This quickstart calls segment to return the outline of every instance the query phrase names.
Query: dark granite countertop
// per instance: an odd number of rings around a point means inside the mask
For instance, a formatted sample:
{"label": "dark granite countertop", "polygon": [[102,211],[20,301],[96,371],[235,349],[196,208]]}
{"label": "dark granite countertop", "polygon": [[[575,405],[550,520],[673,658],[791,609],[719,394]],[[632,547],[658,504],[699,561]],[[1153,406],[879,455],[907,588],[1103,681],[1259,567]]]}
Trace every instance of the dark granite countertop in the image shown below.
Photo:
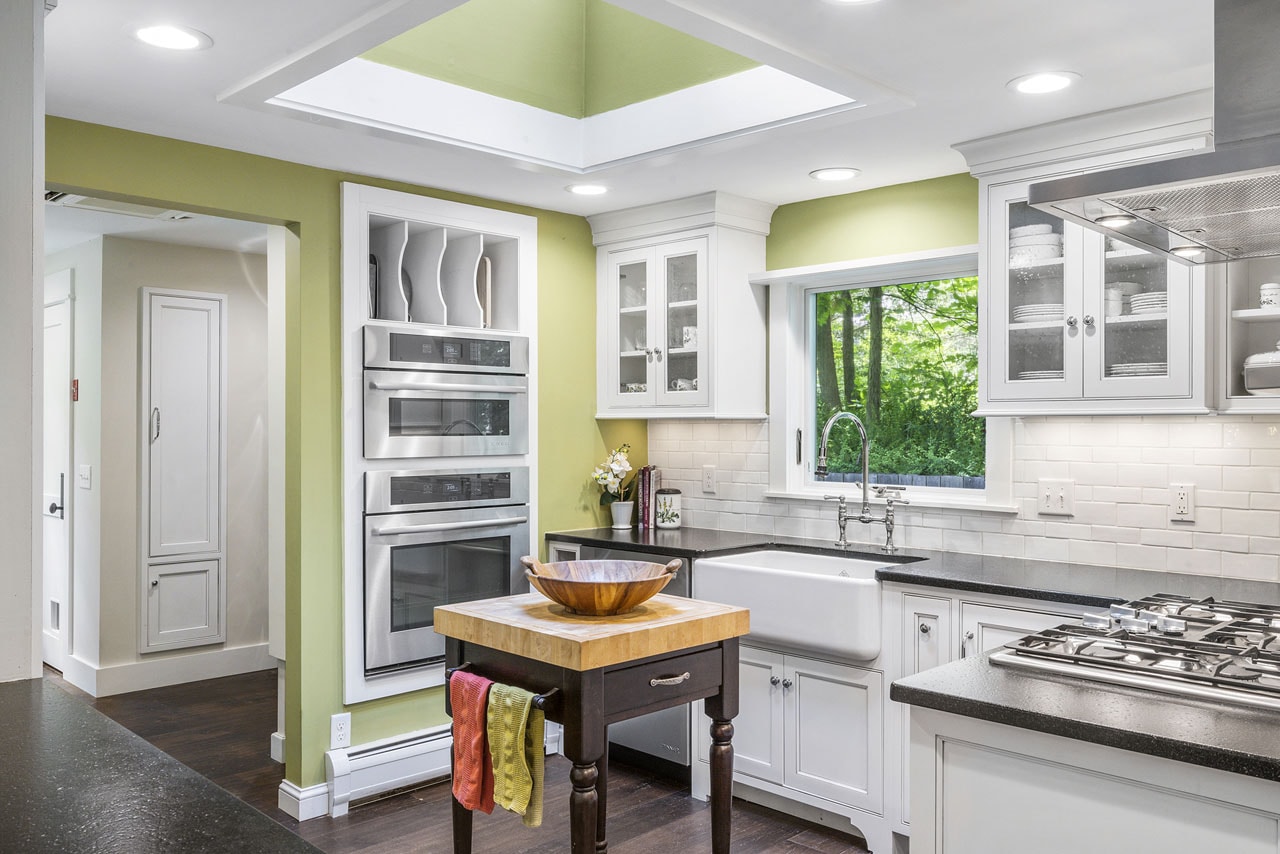
{"label": "dark granite countertop", "polygon": [[547,540],[638,550],[661,555],[695,559],[763,548],[789,549],[838,554],[886,561],[887,566],[876,573],[880,581],[1106,608],[1108,604],[1161,592],[1261,602],[1280,602],[1280,584],[1180,573],[1162,572],[904,548],[888,556],[863,543],[844,551],[833,547],[829,541],[683,527],[676,529],[618,530],[603,528],[547,533]]}
{"label": "dark granite countertop", "polygon": [[0,754],[5,757],[0,778],[0,851],[33,854],[93,851],[105,854],[145,854],[165,852],[223,852],[283,854],[320,851],[290,831],[58,687],[38,679],[0,684]]}
{"label": "dark granite countertop", "polygon": [[889,691],[892,700],[917,706],[1280,782],[1280,741],[1276,737],[1277,712],[1194,699],[1042,673],[1032,673],[990,663],[985,656],[973,656],[895,681]]}

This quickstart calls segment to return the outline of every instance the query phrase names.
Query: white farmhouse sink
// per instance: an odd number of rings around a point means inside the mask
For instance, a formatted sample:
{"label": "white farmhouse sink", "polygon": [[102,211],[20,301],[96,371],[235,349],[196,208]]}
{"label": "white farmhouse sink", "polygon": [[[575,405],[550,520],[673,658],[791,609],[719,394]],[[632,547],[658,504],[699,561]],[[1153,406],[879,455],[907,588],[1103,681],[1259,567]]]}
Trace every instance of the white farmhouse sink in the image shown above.
{"label": "white farmhouse sink", "polygon": [[875,578],[875,571],[894,562],[776,550],[761,550],[734,555],[695,560],[692,570],[692,593],[695,598],[750,608],[750,638],[761,643],[774,643],[856,660],[870,660],[879,656],[881,641],[881,611],[880,584]]}

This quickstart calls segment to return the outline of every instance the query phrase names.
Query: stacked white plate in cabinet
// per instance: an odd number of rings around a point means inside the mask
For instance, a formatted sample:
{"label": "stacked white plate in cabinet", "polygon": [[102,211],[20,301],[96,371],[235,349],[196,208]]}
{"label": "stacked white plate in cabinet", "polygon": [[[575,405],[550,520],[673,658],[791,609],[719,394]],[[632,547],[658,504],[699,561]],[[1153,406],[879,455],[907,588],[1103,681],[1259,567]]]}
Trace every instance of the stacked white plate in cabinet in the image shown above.
{"label": "stacked white plate in cabinet", "polygon": [[1062,257],[1062,235],[1053,231],[1052,226],[1047,224],[1036,224],[1010,228],[1010,263],[1016,266],[1039,260],[1046,260]]}
{"label": "stacked white plate in cabinet", "polygon": [[1114,377],[1161,376],[1168,375],[1168,362],[1152,362],[1150,363],[1120,363],[1112,365],[1107,368],[1107,376]]}
{"label": "stacked white plate in cabinet", "polygon": [[1032,224],[1028,225],[1018,226],[1010,228],[1010,238],[1014,239],[1038,235],[1048,235],[1053,233],[1053,226],[1050,224]]}
{"label": "stacked white plate in cabinet", "polygon": [[1143,314],[1166,313],[1168,305],[1168,297],[1166,292],[1135,294],[1129,297],[1130,313],[1135,315]]}
{"label": "stacked white plate in cabinet", "polygon": [[1016,379],[1021,380],[1043,380],[1064,379],[1064,370],[1039,370],[1037,371],[1021,371],[1017,373]]}
{"label": "stacked white plate in cabinet", "polygon": [[1064,304],[1029,304],[1014,307],[1012,311],[1012,321],[1022,323],[1062,320],[1064,315]]}

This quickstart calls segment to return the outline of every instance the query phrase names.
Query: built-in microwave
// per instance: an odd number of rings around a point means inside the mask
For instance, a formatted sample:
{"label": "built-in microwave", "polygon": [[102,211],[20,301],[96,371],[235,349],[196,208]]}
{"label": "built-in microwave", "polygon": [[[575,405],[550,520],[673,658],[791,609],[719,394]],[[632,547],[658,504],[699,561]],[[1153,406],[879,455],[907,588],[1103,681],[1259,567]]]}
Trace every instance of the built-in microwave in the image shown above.
{"label": "built-in microwave", "polygon": [[412,458],[524,454],[528,452],[528,342],[525,338],[476,330],[424,331],[369,325],[364,329],[364,456],[369,459]]}
{"label": "built-in microwave", "polygon": [[531,553],[528,468],[520,467],[494,467],[468,470],[369,471],[365,475],[365,672],[369,675],[437,662],[444,657],[444,638],[434,632],[434,607],[528,591],[520,557]]}

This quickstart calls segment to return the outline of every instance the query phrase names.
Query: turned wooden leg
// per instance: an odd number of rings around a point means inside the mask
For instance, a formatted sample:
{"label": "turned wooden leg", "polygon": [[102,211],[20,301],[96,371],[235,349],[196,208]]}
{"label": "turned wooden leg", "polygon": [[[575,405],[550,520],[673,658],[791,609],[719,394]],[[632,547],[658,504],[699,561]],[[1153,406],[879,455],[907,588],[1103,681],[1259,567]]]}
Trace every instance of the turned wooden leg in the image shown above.
{"label": "turned wooden leg", "polygon": [[606,854],[608,845],[606,832],[608,788],[608,743],[606,738],[606,748],[600,759],[596,764],[597,770],[597,778],[595,786],[597,795],[597,808],[595,854]]}
{"label": "turned wooden leg", "polygon": [[572,791],[570,799],[571,854],[590,854],[594,851],[597,827],[598,794],[596,788],[598,774],[596,762],[575,763],[570,772]]}
{"label": "turned wooden leg", "polygon": [[732,739],[734,728],[731,720],[713,719],[710,728],[712,743],[710,750],[710,798],[712,818],[712,854],[729,854],[730,848],[732,792],[733,754]]}
{"label": "turned wooden leg", "polygon": [[[457,799],[451,795],[453,846],[453,854],[472,854],[472,841],[473,815],[471,811],[463,806]],[[453,757],[451,750],[451,773],[454,769]]]}

